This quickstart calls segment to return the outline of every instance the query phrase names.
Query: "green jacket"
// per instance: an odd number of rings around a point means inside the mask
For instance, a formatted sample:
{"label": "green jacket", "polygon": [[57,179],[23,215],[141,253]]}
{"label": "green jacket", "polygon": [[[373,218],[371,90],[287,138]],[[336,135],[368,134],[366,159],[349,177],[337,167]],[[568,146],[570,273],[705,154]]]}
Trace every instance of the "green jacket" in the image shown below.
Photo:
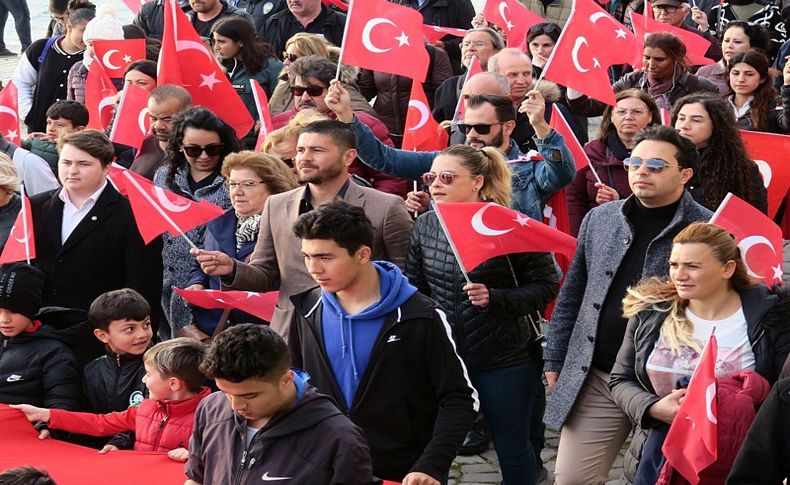
{"label": "green jacket", "polygon": [[31,140],[23,140],[21,146],[23,148],[40,157],[46,161],[57,178],[58,171],[57,166],[59,156],[57,150],[56,143],[37,137]]}

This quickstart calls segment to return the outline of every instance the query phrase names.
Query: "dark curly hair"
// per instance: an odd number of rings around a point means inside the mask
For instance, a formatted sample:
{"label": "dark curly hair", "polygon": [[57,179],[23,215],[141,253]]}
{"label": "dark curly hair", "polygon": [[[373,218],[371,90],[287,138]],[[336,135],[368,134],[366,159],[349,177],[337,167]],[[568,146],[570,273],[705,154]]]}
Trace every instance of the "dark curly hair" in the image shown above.
{"label": "dark curly hair", "polygon": [[753,194],[750,182],[753,178],[754,164],[750,159],[741,139],[734,113],[728,101],[711,93],[694,93],[680,98],[674,105],[672,115],[672,127],[676,124],[678,114],[684,105],[699,103],[705,108],[712,122],[712,134],[710,139],[717,141],[700,150],[696,172],[704,193],[704,206],[712,210],[716,209],[729,191],[748,202],[753,202]]}
{"label": "dark curly hair", "polygon": [[777,105],[777,94],[773,84],[774,74],[770,66],[769,61],[765,54],[757,50],[750,49],[734,56],[730,61],[727,68],[727,79],[730,90],[730,96],[734,96],[729,80],[730,73],[734,66],[740,63],[746,64],[755,69],[762,80],[756,90],[752,93],[754,97],[750,104],[750,117],[752,121],[753,127],[756,131],[770,131],[769,112],[773,110]]}
{"label": "dark curly hair", "polygon": [[169,141],[163,163],[168,169],[166,177],[166,188],[180,195],[190,198],[189,194],[183,193],[174,181],[178,169],[188,163],[181,149],[181,145],[186,128],[191,128],[215,132],[219,135],[222,151],[216,168],[219,170],[225,157],[229,154],[240,150],[239,142],[232,127],[223,121],[209,109],[201,106],[194,106],[181,113],[174,118],[172,135]]}
{"label": "dark curly hair", "polygon": [[291,363],[290,354],[285,342],[276,332],[266,325],[250,324],[240,324],[229,328],[215,336],[200,369],[206,376],[212,379],[222,379],[235,383],[239,383],[249,379],[256,379],[269,382],[274,382],[290,369]]}

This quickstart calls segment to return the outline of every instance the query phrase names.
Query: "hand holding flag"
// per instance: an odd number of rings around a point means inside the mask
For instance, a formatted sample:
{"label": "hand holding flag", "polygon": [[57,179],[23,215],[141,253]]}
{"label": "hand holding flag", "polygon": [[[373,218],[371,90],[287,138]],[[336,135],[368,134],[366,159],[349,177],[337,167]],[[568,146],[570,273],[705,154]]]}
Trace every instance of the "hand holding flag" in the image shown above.
{"label": "hand holding flag", "polygon": [[259,318],[268,322],[272,320],[273,311],[278,299],[278,291],[262,293],[247,291],[192,290],[173,288],[175,292],[191,304],[206,309],[225,309],[232,310],[236,309]]}

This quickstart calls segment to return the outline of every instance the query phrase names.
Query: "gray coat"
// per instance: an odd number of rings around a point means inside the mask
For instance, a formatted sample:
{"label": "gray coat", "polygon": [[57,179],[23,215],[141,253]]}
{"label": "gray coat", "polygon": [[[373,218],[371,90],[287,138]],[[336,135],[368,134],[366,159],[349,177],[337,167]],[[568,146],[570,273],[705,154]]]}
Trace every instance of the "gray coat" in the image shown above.
{"label": "gray coat", "polygon": [[[556,387],[547,404],[545,422],[549,427],[559,430],[568,418],[590,370],[601,309],[613,278],[633,239],[633,230],[625,215],[635,202],[633,195],[627,199],[604,204],[591,210],[583,220],[578,237],[576,251],[556,304],[551,321],[546,327],[546,346],[544,350],[545,370],[561,372]],[[695,202],[688,192],[684,192],[678,209],[667,227],[649,244],[642,272],[642,277],[667,276],[669,255],[673,238],[690,223],[709,220],[713,213]]]}

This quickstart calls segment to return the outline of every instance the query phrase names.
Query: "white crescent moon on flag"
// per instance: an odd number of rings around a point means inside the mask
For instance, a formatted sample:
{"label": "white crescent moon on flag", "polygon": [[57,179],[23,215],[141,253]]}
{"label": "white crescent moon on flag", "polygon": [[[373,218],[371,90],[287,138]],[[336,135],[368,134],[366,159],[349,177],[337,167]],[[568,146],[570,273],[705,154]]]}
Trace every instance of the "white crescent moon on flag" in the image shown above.
{"label": "white crescent moon on flag", "polygon": [[154,187],[154,192],[159,202],[163,207],[169,211],[178,213],[186,211],[190,207],[193,202],[189,201],[186,204],[182,205],[174,203],[167,197],[167,195],[161,187]]}
{"label": "white crescent moon on flag", "polygon": [[583,73],[589,71],[589,69],[586,69],[581,66],[578,59],[578,52],[582,45],[587,45],[587,41],[585,37],[579,36],[576,40],[573,47],[571,52],[572,60],[574,66],[578,71]]}
{"label": "white crescent moon on flag", "polygon": [[738,243],[738,246],[742,254],[742,258],[748,274],[752,277],[760,279],[765,279],[765,277],[758,275],[752,271],[748,263],[747,258],[748,251],[755,245],[763,244],[769,247],[772,251],[774,255],[776,255],[776,251],[770,241],[763,236],[757,235],[751,236],[745,238]]}
{"label": "white crescent moon on flag", "polygon": [[502,19],[506,25],[510,25],[510,21],[508,17],[506,16],[505,11],[506,9],[509,13],[509,8],[506,2],[500,2],[498,11]]}
{"label": "white crescent moon on flag", "polygon": [[764,187],[768,188],[771,182],[772,178],[772,170],[770,164],[769,164],[763,160],[753,160],[758,167],[758,169],[763,180]]}
{"label": "white crescent moon on flag", "polygon": [[215,62],[214,58],[211,55],[204,45],[198,42],[189,40],[176,40],[176,50],[179,52],[190,50],[195,50],[207,56],[211,62]]}
{"label": "white crescent moon on flag", "polygon": [[390,48],[382,49],[374,45],[371,40],[370,37],[372,31],[377,25],[385,23],[394,26],[396,25],[388,19],[377,17],[368,21],[362,31],[362,42],[365,48],[370,51],[376,53],[383,53],[391,50]]}
{"label": "white crescent moon on flag", "polygon": [[116,70],[121,68],[123,66],[117,66],[112,64],[110,60],[110,58],[113,53],[117,53],[121,51],[116,49],[112,49],[108,51],[107,51],[102,58],[102,64],[108,68],[109,69]]}
{"label": "white crescent moon on flag", "polygon": [[410,100],[408,104],[409,107],[413,107],[419,111],[421,117],[418,123],[413,127],[407,129],[410,131],[416,130],[421,128],[429,120],[430,114],[426,105],[420,101],[416,100]]}
{"label": "white crescent moon on flag", "polygon": [[514,228],[499,230],[492,229],[485,225],[483,219],[483,215],[488,208],[492,206],[492,204],[486,204],[477,211],[472,217],[471,224],[474,230],[480,234],[486,236],[501,236],[513,230]]}
{"label": "white crescent moon on flag", "polygon": [[707,419],[714,424],[717,424],[717,418],[714,414],[712,410],[712,406],[713,402],[716,397],[716,384],[715,382],[708,385],[706,389],[706,409]]}
{"label": "white crescent moon on flag", "polygon": [[607,13],[601,12],[595,12],[591,15],[590,15],[589,19],[592,23],[596,23],[597,20],[603,17],[608,17]]}
{"label": "white crescent moon on flag", "polygon": [[4,113],[13,116],[15,120],[18,120],[18,116],[16,112],[12,109],[6,106],[0,106],[0,113]]}
{"label": "white crescent moon on flag", "polygon": [[[21,244],[26,244],[27,240],[27,235],[23,236],[25,237],[19,238],[15,236],[14,235],[14,239]],[[11,232],[12,235],[15,234],[16,228],[16,226],[13,226]]]}
{"label": "white crescent moon on flag", "polygon": [[138,125],[140,129],[140,130],[144,135],[147,134],[148,130],[145,125],[145,121],[148,114],[148,109],[147,107],[142,109],[138,115]]}
{"label": "white crescent moon on flag", "polygon": [[115,97],[113,96],[110,96],[103,98],[100,102],[98,106],[99,110],[99,114],[105,108],[109,106],[111,106],[115,104]]}

